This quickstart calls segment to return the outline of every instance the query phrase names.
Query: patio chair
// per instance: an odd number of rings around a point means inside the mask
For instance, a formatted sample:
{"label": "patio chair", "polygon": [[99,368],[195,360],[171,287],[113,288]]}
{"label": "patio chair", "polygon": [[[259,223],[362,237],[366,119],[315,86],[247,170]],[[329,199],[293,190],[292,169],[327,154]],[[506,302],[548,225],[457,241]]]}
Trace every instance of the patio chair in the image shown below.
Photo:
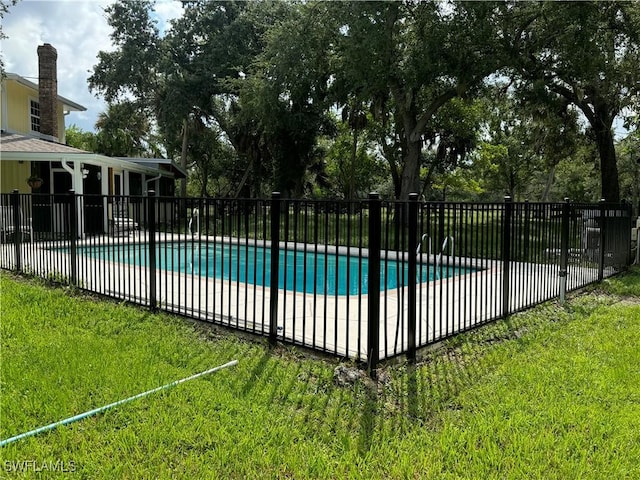
{"label": "patio chair", "polygon": [[112,232],[114,236],[117,235],[128,234],[131,232],[139,231],[139,224],[131,218],[129,217],[127,205],[125,202],[117,202],[113,204],[112,227]]}
{"label": "patio chair", "polygon": [[[6,243],[8,238],[16,233],[16,226],[14,220],[14,211],[13,207],[2,205],[4,206],[0,206],[0,240],[2,243]],[[20,230],[23,236],[28,235],[30,241],[33,241],[33,231],[32,220],[31,218],[25,219],[21,208],[19,208],[19,214]]]}

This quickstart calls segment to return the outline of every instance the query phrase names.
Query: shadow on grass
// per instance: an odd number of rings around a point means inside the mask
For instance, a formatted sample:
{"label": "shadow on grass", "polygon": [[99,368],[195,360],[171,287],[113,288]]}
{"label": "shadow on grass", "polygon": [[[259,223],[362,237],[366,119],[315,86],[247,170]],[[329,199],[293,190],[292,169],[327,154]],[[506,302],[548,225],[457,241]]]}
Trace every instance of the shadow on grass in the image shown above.
{"label": "shadow on grass", "polygon": [[[348,386],[339,386],[333,377],[334,360],[319,361],[309,357],[290,346],[256,349],[241,383],[237,387],[238,394],[264,403],[270,408],[281,409],[283,415],[296,418],[297,434],[328,444],[336,444],[340,450],[350,444],[361,457],[368,455],[383,432],[390,431],[399,436],[414,428],[426,428],[437,432],[442,426],[444,411],[462,409],[461,394],[478,384],[503,364],[513,350],[521,348],[536,338],[536,331],[543,325],[572,318],[571,310],[550,302],[531,311],[514,315],[505,320],[492,323],[443,342],[438,349],[424,353],[416,364],[403,363],[382,365],[377,382],[372,382],[364,376]],[[633,285],[638,271],[631,273]]]}
{"label": "shadow on grass", "polygon": [[596,285],[596,290],[608,294],[623,296],[640,297],[640,265],[629,267],[629,270],[617,276],[605,279],[602,283]]}
{"label": "shadow on grass", "polygon": [[498,354],[498,347],[506,341],[518,341],[541,321],[524,316],[514,316],[507,320],[493,324],[444,342],[440,348],[424,354],[416,364],[403,363],[384,366],[380,369],[377,382],[370,380],[362,370],[356,382],[341,387],[334,378],[335,363],[329,360],[318,361],[297,353],[296,348],[285,346],[273,348],[255,349],[240,383],[236,387],[238,394],[248,401],[261,403],[269,409],[278,409],[283,416],[295,418],[297,434],[322,443],[337,445],[340,450],[351,444],[359,456],[364,458],[387,430],[399,435],[413,428],[440,429],[443,411],[461,408],[457,399],[461,393],[474,385],[504,361],[504,354]]}
{"label": "shadow on grass", "polygon": [[365,388],[364,393],[364,397],[361,408],[359,429],[358,434],[358,452],[361,456],[365,456],[370,449],[375,436],[376,425],[379,420],[380,399],[378,394],[374,388]]}
{"label": "shadow on grass", "polygon": [[265,375],[269,361],[272,357],[272,350],[269,348],[265,348],[262,355],[258,361],[254,366],[249,374],[248,378],[246,382],[241,391],[241,395],[244,396],[248,395],[250,392],[259,382]]}
{"label": "shadow on grass", "polygon": [[[446,410],[456,410],[462,408],[458,399],[461,393],[477,384],[502,364],[508,354],[500,353],[500,346],[508,342],[517,342],[526,341],[525,335],[535,330],[536,326],[542,322],[538,317],[517,315],[507,319],[464,334],[444,342],[440,347],[422,355],[416,364],[404,363],[387,368],[383,375],[389,378],[387,385],[379,385],[379,392],[376,398],[377,405],[365,404],[363,409],[383,417],[378,421],[389,421],[398,432],[405,428],[422,427],[437,429],[441,427],[441,413]],[[363,430],[369,429],[371,420],[362,423]]]}

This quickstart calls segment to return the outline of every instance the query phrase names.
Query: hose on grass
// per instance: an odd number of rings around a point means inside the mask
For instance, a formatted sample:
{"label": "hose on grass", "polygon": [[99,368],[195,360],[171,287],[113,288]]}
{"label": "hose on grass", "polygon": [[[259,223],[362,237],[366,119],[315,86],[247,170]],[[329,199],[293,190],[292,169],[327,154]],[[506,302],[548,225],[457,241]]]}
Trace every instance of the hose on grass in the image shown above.
{"label": "hose on grass", "polygon": [[180,384],[220,370],[237,364],[239,360],[233,360],[227,363],[193,375],[170,383],[104,406],[64,419],[6,439],[0,441],[0,447],[7,445],[21,439],[29,437],[48,431],[52,430],[60,426],[69,424],[97,414],[118,406],[146,396],[156,392],[176,386]]}

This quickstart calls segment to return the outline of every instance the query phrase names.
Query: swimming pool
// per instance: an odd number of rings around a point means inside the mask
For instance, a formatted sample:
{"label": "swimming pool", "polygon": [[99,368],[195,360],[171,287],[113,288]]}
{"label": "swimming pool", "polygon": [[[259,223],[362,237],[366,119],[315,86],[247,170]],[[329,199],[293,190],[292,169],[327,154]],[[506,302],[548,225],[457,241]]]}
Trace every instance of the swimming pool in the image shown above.
{"label": "swimming pool", "polygon": [[[270,261],[270,249],[259,246],[234,244],[200,245],[196,242],[185,244],[163,243],[156,246],[156,263],[158,268],[170,271],[235,281],[269,287],[271,282]],[[329,254],[314,251],[312,247],[307,250],[280,250],[279,263],[279,287],[291,291],[323,295],[355,295],[368,293],[368,261],[366,257]],[[85,246],[78,248],[78,254],[141,266],[148,265],[147,245],[132,245]],[[408,283],[408,265],[395,261],[381,260],[381,290],[393,290]],[[460,267],[424,265],[418,263],[417,274],[419,283],[469,273],[472,269]]]}

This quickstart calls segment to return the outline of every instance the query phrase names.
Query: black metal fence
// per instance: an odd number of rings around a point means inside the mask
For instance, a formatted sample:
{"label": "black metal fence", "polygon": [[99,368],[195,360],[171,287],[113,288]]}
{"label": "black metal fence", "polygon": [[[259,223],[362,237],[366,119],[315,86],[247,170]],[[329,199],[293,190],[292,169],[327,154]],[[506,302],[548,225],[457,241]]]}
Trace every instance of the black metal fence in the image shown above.
{"label": "black metal fence", "polygon": [[[318,201],[281,199],[278,194],[263,200],[156,197],[151,191],[147,197],[79,196],[72,192],[67,195],[2,194],[0,267],[56,280],[94,292],[268,337],[272,343],[281,341],[363,361],[373,370],[379,361],[403,354],[414,359],[417,349],[558,296],[624,270],[631,262],[631,208],[628,204],[526,203],[468,203],[420,202],[414,194],[407,202],[382,200],[375,194],[362,201]],[[86,235],[87,225],[102,226],[102,233]]]}

